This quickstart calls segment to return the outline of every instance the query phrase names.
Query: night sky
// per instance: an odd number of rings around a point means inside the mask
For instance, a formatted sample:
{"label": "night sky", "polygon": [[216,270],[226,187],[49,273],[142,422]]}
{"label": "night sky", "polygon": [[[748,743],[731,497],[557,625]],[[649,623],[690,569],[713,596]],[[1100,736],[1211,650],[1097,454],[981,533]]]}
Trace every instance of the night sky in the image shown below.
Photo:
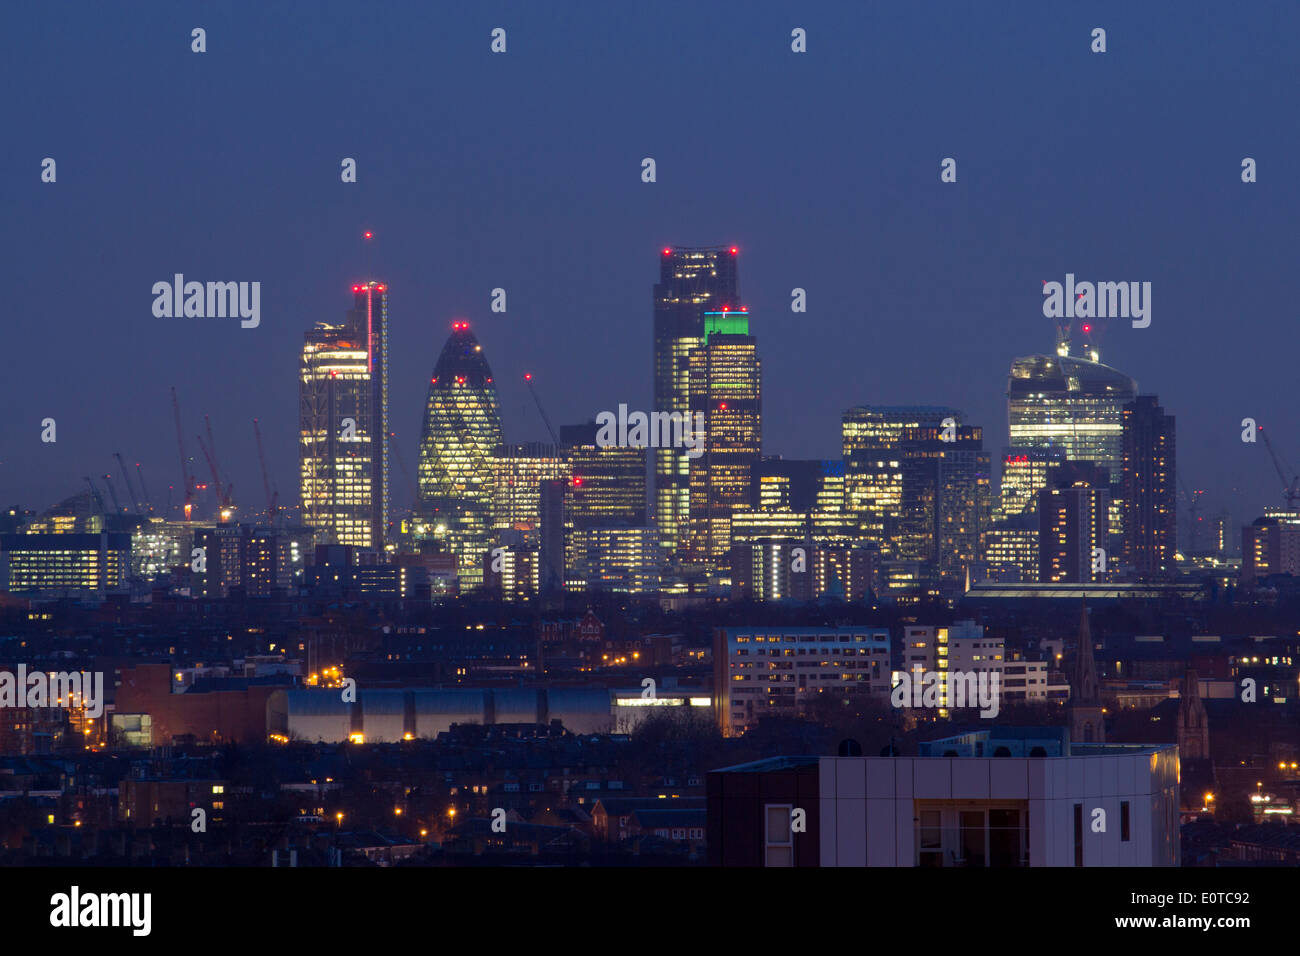
{"label": "night sky", "polygon": [[[995,454],[1006,442],[1005,377],[1013,356],[1052,351],[1053,323],[1042,316],[1042,280],[1151,281],[1152,326],[1100,322],[1102,360],[1133,376],[1178,419],[1179,473],[1243,524],[1282,497],[1264,446],[1240,442],[1242,417],[1269,425],[1284,456],[1300,466],[1293,293],[1297,209],[1297,5],[1121,2],[1082,5],[903,2],[563,2],[557,3],[26,3],[7,6],[0,63],[6,107],[0,173],[7,307],[0,459],[0,502],[41,509],[84,488],[81,475],[118,474],[112,452],[143,463],[156,505],[180,478],[168,386],[178,386],[190,455],[206,411],[246,514],[264,506],[250,419],[260,417],[281,498],[296,500],[297,367],[303,332],[317,320],[341,320],[355,280],[371,276],[390,283],[391,415],[405,458],[414,467],[428,379],[454,317],[470,320],[500,383],[507,440],[546,439],[521,377],[530,370],[555,425],[651,402],[651,291],[664,245],[739,245],[741,286],[763,360],[764,453],[837,458],[841,412],[854,404],[944,404],[963,408]],[[197,281],[261,281],[261,327],[241,330],[236,319],[155,319],[151,286],[178,271]],[[507,288],[509,313],[489,312],[490,290]],[[942,158],[957,158],[958,183],[940,183]],[[807,289],[808,313],[790,313],[790,290]],[[358,160],[358,183],[340,182],[342,157]],[[1259,183],[1240,182],[1244,156],[1257,159]],[[490,31],[506,28],[508,53],[490,53]],[[42,418],[58,421],[58,443],[40,443]],[[792,28],[807,29],[808,53],[790,52]],[[190,52],[192,27],[207,29],[207,53]],[[641,183],[640,161],[656,158],[658,183]],[[1106,28],[1108,53],[1090,52],[1093,27]],[[57,159],[57,184],[39,181],[45,156]],[[410,498],[395,468],[395,502]]]}

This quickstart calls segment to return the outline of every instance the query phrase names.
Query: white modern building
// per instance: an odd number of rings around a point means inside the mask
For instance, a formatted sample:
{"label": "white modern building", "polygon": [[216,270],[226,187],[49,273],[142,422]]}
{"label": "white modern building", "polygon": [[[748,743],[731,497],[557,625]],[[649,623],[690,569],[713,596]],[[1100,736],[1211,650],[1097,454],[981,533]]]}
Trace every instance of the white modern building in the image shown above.
{"label": "white modern building", "polygon": [[985,673],[999,675],[999,705],[1008,701],[1004,676],[1005,649],[1003,640],[986,637],[983,627],[970,620],[957,621],[950,627],[912,625],[904,627],[900,671],[891,678],[891,686],[897,684],[905,673],[914,680],[918,671],[923,674],[935,673],[940,675],[940,708],[934,716],[947,716],[951,702],[947,700],[948,674],[977,675]]}
{"label": "white modern building", "polygon": [[930,753],[963,753],[957,756],[877,757],[825,757],[820,759],[819,856],[821,866],[971,866],[976,867],[1175,866],[1179,864],[1179,759],[1175,745],[1069,744],[1061,752],[1050,738],[1036,741],[1008,728],[935,742]]}
{"label": "white modern building", "polygon": [[1044,661],[1033,661],[1018,660],[1004,662],[1002,666],[1001,690],[1003,702],[1007,704],[1046,703],[1048,699],[1048,663]]}

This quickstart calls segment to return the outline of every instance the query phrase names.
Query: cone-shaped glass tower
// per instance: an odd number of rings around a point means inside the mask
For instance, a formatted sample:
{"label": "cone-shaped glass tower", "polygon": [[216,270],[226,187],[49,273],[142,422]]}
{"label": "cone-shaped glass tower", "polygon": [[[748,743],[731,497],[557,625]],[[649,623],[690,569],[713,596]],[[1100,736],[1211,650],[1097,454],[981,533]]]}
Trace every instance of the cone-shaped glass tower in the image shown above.
{"label": "cone-shaped glass tower", "polygon": [[490,548],[493,489],[492,454],[503,441],[499,404],[493,376],[482,349],[466,321],[457,319],[437,361],[430,384],[418,463],[418,481],[422,507],[424,534],[441,542],[445,549],[456,555],[462,590],[482,584],[484,560]]}

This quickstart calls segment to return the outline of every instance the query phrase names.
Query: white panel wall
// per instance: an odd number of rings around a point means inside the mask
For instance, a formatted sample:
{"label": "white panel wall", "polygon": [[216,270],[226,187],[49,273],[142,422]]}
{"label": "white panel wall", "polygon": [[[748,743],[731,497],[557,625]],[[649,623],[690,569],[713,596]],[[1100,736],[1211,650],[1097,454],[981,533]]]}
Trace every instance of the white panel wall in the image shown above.
{"label": "white panel wall", "polygon": [[[1167,798],[1161,787],[1176,788],[1177,756],[1172,747],[1156,753],[1114,753],[1052,758],[830,757],[820,760],[821,861],[823,866],[913,866],[915,862],[915,800],[1000,802],[1027,801],[1031,866],[1074,866],[1074,805],[1082,805],[1084,866],[1134,866],[1177,865],[1177,834],[1172,834],[1172,844],[1152,839],[1165,826]],[[1130,810],[1130,840],[1122,841],[1121,806],[1127,800]],[[1105,832],[1093,832],[1093,811],[1099,807],[1106,812]]]}

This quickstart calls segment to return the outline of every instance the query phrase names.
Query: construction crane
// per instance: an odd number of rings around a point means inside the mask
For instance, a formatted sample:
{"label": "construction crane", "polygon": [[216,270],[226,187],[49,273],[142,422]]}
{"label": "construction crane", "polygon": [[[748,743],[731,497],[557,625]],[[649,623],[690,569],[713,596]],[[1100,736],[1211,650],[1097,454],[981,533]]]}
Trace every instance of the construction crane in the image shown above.
{"label": "construction crane", "polygon": [[120,452],[115,452],[114,456],[118,463],[121,469],[121,473],[125,482],[128,493],[131,499],[132,508],[135,509],[135,513],[142,513],[144,509],[142,508],[140,500],[137,496],[134,489],[129,475],[129,471],[125,465]]}
{"label": "construction crane", "polygon": [[266,496],[268,520],[274,521],[278,510],[278,487],[273,494],[269,480],[265,460],[263,443],[258,419],[254,418],[253,422],[257,449],[265,495]]}
{"label": "construction crane", "polygon": [[531,373],[525,373],[524,377],[538,410],[557,450],[561,443],[543,407],[539,397],[533,385]]}
{"label": "construction crane", "polygon": [[218,501],[221,500],[222,492],[222,488],[215,460],[211,452],[202,435],[195,435],[201,451],[208,465],[213,481],[213,485]]}
{"label": "construction crane", "polygon": [[213,477],[213,486],[218,502],[218,517],[223,520],[229,517],[229,513],[233,508],[231,496],[234,485],[223,485],[220,478],[218,464],[211,449],[201,436],[196,436]]}
{"label": "construction crane", "polygon": [[[1263,438],[1283,487],[1283,496],[1286,502],[1288,511],[1296,511],[1297,502],[1300,502],[1300,477],[1287,465],[1279,457],[1262,425],[1257,428]],[[1288,480],[1287,471],[1291,471],[1291,476]]]}
{"label": "construction crane", "polygon": [[115,514],[121,514],[123,510],[122,508],[111,479],[111,474],[106,474],[101,476],[105,482],[115,506]]}
{"label": "construction crane", "polygon": [[102,517],[105,514],[104,503],[101,495],[89,476],[83,476],[86,483],[89,486],[92,498],[92,502]]}
{"label": "construction crane", "polygon": [[395,432],[389,432],[390,446],[402,472],[412,496],[412,510],[418,510],[421,497],[416,483],[413,479],[395,440],[397,436]]}
{"label": "construction crane", "polygon": [[171,394],[177,439],[181,465],[184,490],[184,521],[190,521],[192,517],[193,497],[193,479],[188,469],[183,440],[183,435],[178,401],[175,387],[171,386]]}
{"label": "construction crane", "polygon": [[142,502],[147,508],[149,513],[152,514],[154,510],[147,488],[140,463],[137,462],[135,466],[137,471],[142,495]]}
{"label": "construction crane", "polygon": [[[224,498],[222,498],[224,506],[230,507],[233,484],[227,475],[224,483],[218,480],[217,485],[218,497],[222,496],[224,487]],[[207,435],[207,446],[214,463],[218,461],[210,418],[205,413],[204,418]]]}
{"label": "construction crane", "polygon": [[1189,559],[1196,555],[1199,532],[1200,512],[1200,498],[1206,493],[1202,490],[1191,491],[1184,480],[1180,476],[1179,481],[1183,494],[1188,503],[1189,532],[1187,546],[1187,555]]}

